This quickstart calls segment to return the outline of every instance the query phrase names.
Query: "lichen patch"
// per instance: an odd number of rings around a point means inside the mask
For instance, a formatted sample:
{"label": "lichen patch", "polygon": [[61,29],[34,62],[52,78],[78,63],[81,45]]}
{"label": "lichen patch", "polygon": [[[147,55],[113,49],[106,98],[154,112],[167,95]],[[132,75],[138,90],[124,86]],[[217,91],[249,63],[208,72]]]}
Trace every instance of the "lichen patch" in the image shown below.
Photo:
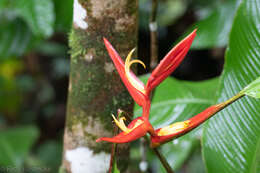
{"label": "lichen patch", "polygon": [[105,71],[108,73],[110,73],[114,71],[115,69],[114,65],[111,63],[106,62],[104,66]]}
{"label": "lichen patch", "polygon": [[78,137],[84,138],[82,137],[84,137],[84,133],[82,125],[82,123],[79,123],[74,125],[73,124],[72,129],[73,133]]}
{"label": "lichen patch", "polygon": [[79,147],[74,149],[66,151],[65,156],[66,160],[70,163],[71,171],[71,173],[84,173],[88,172],[95,173],[103,173],[108,171],[109,167],[109,163],[110,155],[104,152],[96,153],[92,152],[94,151],[92,150],[87,147]]}
{"label": "lichen patch", "polygon": [[72,90],[72,82],[69,82],[69,86],[68,89],[70,93]]}
{"label": "lichen patch", "polygon": [[87,62],[91,62],[93,58],[93,57],[92,53],[89,53],[85,55],[84,58]]}
{"label": "lichen patch", "polygon": [[85,20],[85,19],[87,16],[87,12],[78,1],[79,0],[74,0],[74,4],[73,6],[74,10],[73,15],[73,21],[76,28],[86,29],[88,28],[88,24]]}
{"label": "lichen patch", "polygon": [[103,18],[105,16],[111,17],[115,18],[119,13],[123,12],[123,9],[119,9],[118,7],[122,7],[126,5],[127,1],[118,0],[108,1],[95,0],[91,0],[92,8],[92,17],[97,18]]}
{"label": "lichen patch", "polygon": [[[94,119],[93,117],[88,117],[88,125],[84,127],[85,132],[88,132],[86,133],[91,134],[98,137],[105,136],[111,136],[113,135],[112,132],[113,131],[109,132],[104,130],[104,126],[103,128],[101,121],[100,123],[98,119]],[[112,122],[110,123],[112,124]],[[110,126],[112,127],[112,125]]]}
{"label": "lichen patch", "polygon": [[116,20],[115,30],[116,29],[118,31],[124,31],[128,29],[130,27],[128,26],[133,26],[135,23],[135,18],[131,17],[127,15],[125,15],[125,16]]}

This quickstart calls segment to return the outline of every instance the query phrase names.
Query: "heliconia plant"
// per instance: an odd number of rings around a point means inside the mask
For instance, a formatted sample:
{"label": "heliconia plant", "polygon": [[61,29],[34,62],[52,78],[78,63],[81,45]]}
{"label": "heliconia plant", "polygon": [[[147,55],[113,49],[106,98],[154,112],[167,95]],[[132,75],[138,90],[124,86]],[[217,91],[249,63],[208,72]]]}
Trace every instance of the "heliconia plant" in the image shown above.
{"label": "heliconia plant", "polygon": [[[149,121],[149,114],[151,103],[150,98],[150,94],[153,89],[157,86],[175,70],[184,58],[188,51],[196,34],[196,29],[172,49],[163,59],[160,63],[154,70],[148,80],[146,86],[141,82],[130,69],[131,65],[134,63],[141,63],[145,68],[145,64],[139,60],[131,60],[132,54],[134,49],[129,53],[124,63],[118,54],[109,42],[104,38],[104,42],[110,56],[115,65],[118,72],[123,82],[136,103],[142,107],[143,111],[142,116],[135,119],[127,126],[124,123],[124,117],[122,117],[118,120],[113,116],[114,120],[116,124],[123,132],[112,138],[103,137],[98,139],[97,138],[97,142],[101,141],[105,141],[117,143],[121,143],[130,142],[139,138],[143,136],[148,133],[152,136],[157,136],[161,134],[160,130],[156,131],[152,126]],[[185,127],[185,122],[177,124],[179,128],[181,126]],[[172,132],[180,131],[180,128],[173,130]]]}
{"label": "heliconia plant", "polygon": [[[140,63],[145,69],[145,64],[139,60],[131,60],[134,49],[127,56],[125,64],[119,55],[109,42],[108,40],[104,38],[104,42],[108,52],[123,82],[136,103],[141,106],[143,111],[141,116],[135,119],[126,126],[124,120],[127,118],[123,117],[117,119],[112,114],[115,124],[123,131],[112,138],[108,137],[102,137],[96,140],[96,142],[105,141],[115,143],[125,143],[130,142],[142,137],[148,133],[150,134],[150,145],[152,148],[157,147],[173,139],[183,135],[194,129],[227,106],[245,95],[257,95],[259,88],[256,92],[254,87],[248,86],[235,96],[224,102],[211,106],[195,116],[187,120],[181,122],[177,122],[155,130],[149,120],[149,113],[151,105],[150,96],[152,90],[171,74],[179,65],[182,61],[187,53],[196,35],[196,29],[178,44],[162,59],[157,67],[153,71],[148,79],[146,86],[137,78],[130,68],[133,63]],[[252,83],[254,85],[260,81],[258,79]]]}

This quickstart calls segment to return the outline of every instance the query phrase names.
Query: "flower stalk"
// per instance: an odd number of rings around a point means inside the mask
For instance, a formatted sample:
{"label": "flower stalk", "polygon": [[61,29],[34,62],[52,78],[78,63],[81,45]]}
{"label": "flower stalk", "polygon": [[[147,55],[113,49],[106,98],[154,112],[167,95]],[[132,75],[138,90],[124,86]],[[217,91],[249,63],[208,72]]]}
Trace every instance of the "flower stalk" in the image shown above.
{"label": "flower stalk", "polygon": [[166,169],[167,173],[174,173],[174,172],[166,159],[159,151],[158,148],[153,148],[154,153],[155,153],[161,162],[164,168]]}

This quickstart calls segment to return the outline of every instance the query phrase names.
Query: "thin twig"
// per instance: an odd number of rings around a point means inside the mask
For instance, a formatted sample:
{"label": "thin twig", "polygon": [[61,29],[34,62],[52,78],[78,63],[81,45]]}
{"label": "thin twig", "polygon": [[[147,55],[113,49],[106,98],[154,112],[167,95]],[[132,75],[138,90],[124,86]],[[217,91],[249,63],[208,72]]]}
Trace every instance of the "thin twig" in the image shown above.
{"label": "thin twig", "polygon": [[[152,149],[155,153],[159,159],[163,166],[167,172],[168,173],[174,173],[174,172],[166,159],[160,152],[158,149],[159,148],[152,148]],[[150,141],[148,136],[147,135],[145,136],[144,137],[148,143]]]}
{"label": "thin twig", "polygon": [[[115,160],[115,157],[117,148],[117,144],[115,143],[113,143],[111,148],[110,163],[109,169],[109,173],[112,173],[113,168],[114,164],[113,164]],[[114,124],[113,131],[114,135],[115,135],[119,132],[119,128]],[[119,109],[117,114],[117,118],[118,120],[121,116],[123,112]]]}
{"label": "thin twig", "polygon": [[115,158],[114,160],[117,146],[116,143],[113,143],[112,145],[110,159],[109,173],[112,173],[113,167],[114,163],[113,165]]}
{"label": "thin twig", "polygon": [[[113,167],[114,164],[113,164],[115,160],[115,158],[114,160],[116,152],[117,146],[117,144],[116,143],[112,143],[111,152],[110,156],[110,160],[109,173],[112,173]],[[113,130],[115,135],[118,131],[118,128],[115,124],[114,126],[114,129]]]}
{"label": "thin twig", "polygon": [[[112,173],[113,168],[114,164],[113,164],[115,160],[116,152],[117,148],[117,144],[115,143],[113,143],[111,149],[110,160],[109,173]],[[118,119],[123,116],[126,117],[127,122],[131,122],[132,120],[132,119],[129,114],[126,113],[128,112],[125,112],[120,109],[118,109],[117,115],[117,119]],[[114,124],[113,130],[113,134],[115,135],[119,132],[119,128]]]}
{"label": "thin twig", "polygon": [[174,173],[174,172],[170,166],[168,162],[165,158],[159,151],[157,148],[153,148],[153,150],[161,162],[165,169],[166,169],[167,173]]}
{"label": "thin twig", "polygon": [[149,30],[150,28],[150,36],[151,40],[150,49],[151,56],[150,67],[151,70],[155,68],[158,62],[158,49],[157,32],[157,24],[156,19],[158,3],[158,0],[152,0],[152,7],[150,17]]}

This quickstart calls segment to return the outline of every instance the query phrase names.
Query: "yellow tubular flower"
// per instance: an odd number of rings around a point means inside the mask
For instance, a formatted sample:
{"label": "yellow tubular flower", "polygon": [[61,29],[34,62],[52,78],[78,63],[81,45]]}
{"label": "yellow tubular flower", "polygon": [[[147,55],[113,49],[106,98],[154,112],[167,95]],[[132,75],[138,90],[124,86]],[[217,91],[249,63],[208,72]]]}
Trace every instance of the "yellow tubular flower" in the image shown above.
{"label": "yellow tubular flower", "polygon": [[126,133],[130,133],[131,131],[143,123],[143,121],[141,120],[137,120],[137,121],[134,126],[135,127],[129,128],[125,125],[124,120],[126,120],[126,119],[125,117],[121,117],[118,122],[118,120],[117,120],[113,114],[112,115],[112,116],[114,120],[114,121],[119,128],[124,132]]}
{"label": "yellow tubular flower", "polygon": [[159,132],[158,131],[158,136],[164,136],[179,132],[180,131],[186,129],[189,125],[189,120],[181,122],[177,122],[171,125],[161,128]]}

